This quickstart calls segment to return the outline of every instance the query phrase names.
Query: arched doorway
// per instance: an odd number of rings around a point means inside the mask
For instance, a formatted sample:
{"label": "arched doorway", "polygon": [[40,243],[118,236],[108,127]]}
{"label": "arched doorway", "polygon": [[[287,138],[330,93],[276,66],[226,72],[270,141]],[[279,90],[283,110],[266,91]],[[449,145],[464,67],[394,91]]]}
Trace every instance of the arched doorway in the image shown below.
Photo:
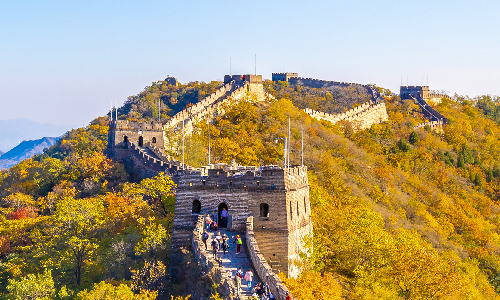
{"label": "arched doorway", "polygon": [[223,225],[222,219],[222,215],[221,215],[223,210],[226,209],[224,210],[228,211],[228,207],[226,203],[222,202],[218,207],[218,219],[217,221],[218,227],[222,228],[226,228],[227,226],[227,220],[225,225],[224,223]]}
{"label": "arched doorway", "polygon": [[192,214],[200,214],[201,210],[201,202],[198,200],[194,200],[192,204]]}
{"label": "arched doorway", "polygon": [[128,136],[124,136],[123,147],[126,148],[128,147]]}
{"label": "arched doorway", "polygon": [[140,135],[138,143],[139,147],[142,147],[143,145],[143,137],[141,136]]}

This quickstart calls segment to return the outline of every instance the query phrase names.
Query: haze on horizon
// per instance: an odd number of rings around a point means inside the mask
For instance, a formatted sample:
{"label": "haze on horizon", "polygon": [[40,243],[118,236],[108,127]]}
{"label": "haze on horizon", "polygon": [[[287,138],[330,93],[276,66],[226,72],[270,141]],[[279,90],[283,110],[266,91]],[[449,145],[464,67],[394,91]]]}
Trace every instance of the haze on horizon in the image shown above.
{"label": "haze on horizon", "polygon": [[426,84],[428,75],[431,89],[472,96],[487,94],[500,95],[500,85],[496,82],[500,76],[500,21],[496,15],[500,8],[500,1],[429,1],[407,2],[382,0],[378,1],[287,1],[217,2],[193,1],[87,1],[83,2],[49,1],[4,1],[0,3],[0,102],[0,120],[22,118],[59,125],[86,124],[97,116],[107,114],[112,98],[123,104],[127,97],[138,93],[146,86],[169,75],[176,77],[180,82],[221,80],[229,71],[229,61],[231,57],[233,74],[254,73],[254,55],[257,55],[257,73],[269,79],[272,72],[298,72],[299,76],[367,84],[373,83],[398,93],[401,79],[411,85]]}

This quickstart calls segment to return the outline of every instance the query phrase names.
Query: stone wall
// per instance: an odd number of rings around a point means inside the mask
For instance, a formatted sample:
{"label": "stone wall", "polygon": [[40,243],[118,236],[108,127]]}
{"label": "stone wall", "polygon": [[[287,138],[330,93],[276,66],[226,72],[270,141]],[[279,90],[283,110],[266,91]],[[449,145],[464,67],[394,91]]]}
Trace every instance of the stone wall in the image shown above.
{"label": "stone wall", "polygon": [[233,299],[244,300],[244,296],[237,295],[236,288],[234,281],[224,270],[214,258],[211,254],[206,251],[202,238],[204,217],[200,215],[197,220],[196,225],[192,233],[192,247],[194,255],[202,270],[209,273],[214,281],[218,286],[218,291],[224,299]]}
{"label": "stone wall", "polygon": [[[174,179],[177,184],[174,217],[174,228],[188,228],[192,226],[199,214],[207,214],[218,216],[223,206],[229,213],[228,227],[235,231],[245,231],[247,216],[254,216],[255,236],[260,246],[260,250],[275,271],[280,271],[291,276],[296,276],[299,271],[293,263],[300,260],[298,255],[303,247],[302,242],[305,235],[312,232],[312,226],[310,218],[310,206],[307,176],[307,167],[301,166],[285,169],[270,166],[260,169],[237,169],[233,170],[219,169],[209,169],[205,175],[200,171],[178,171]],[[200,211],[195,211],[195,203],[200,205]],[[183,246],[177,243],[175,247]]]}
{"label": "stone wall", "polygon": [[442,124],[447,124],[447,118],[446,118],[440,113],[427,103],[424,99],[420,98],[416,98],[415,100],[416,100],[422,111],[425,117],[430,121],[439,121],[444,123]]}
{"label": "stone wall", "polygon": [[304,111],[312,117],[319,120],[325,120],[334,123],[341,121],[348,121],[352,123],[354,131],[370,128],[371,125],[383,122],[388,120],[388,117],[386,107],[384,102],[376,104],[372,102],[367,102],[350,110],[349,110],[344,113],[336,114],[328,114],[323,112],[315,111],[311,109],[304,109]]}
{"label": "stone wall", "polygon": [[441,121],[432,121],[428,122],[420,123],[414,126],[414,130],[422,128],[426,127],[424,126],[428,126],[430,127],[432,131],[434,131],[438,133],[442,133],[443,131],[443,124],[445,124]]}
{"label": "stone wall", "polygon": [[[249,75],[249,81],[245,81],[237,82],[233,81],[224,85],[223,87],[202,101],[174,115],[164,127],[164,132],[169,131],[178,132],[182,131],[182,126],[184,126],[184,135],[189,135],[193,133],[194,127],[197,123],[205,120],[208,118],[212,119],[224,114],[227,105],[231,106],[246,98],[251,101],[256,102],[264,101],[272,97],[264,91],[260,75]],[[174,141],[169,141],[165,132],[164,134],[165,148],[172,148],[167,143],[177,143]],[[184,125],[182,123],[184,120]]]}
{"label": "stone wall", "polygon": [[276,299],[281,300],[285,300],[286,296],[289,291],[268,263],[267,263],[265,255],[260,251],[259,244],[255,236],[253,222],[254,218],[251,216],[247,218],[246,225],[246,243],[249,256],[253,266],[257,273],[260,279],[268,284],[272,292]]}

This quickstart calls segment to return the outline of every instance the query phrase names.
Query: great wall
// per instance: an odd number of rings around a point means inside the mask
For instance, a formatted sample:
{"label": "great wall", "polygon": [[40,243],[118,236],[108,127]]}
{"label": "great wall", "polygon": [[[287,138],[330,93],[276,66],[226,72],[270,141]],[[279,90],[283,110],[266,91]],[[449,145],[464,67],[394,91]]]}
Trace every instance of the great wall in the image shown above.
{"label": "great wall", "polygon": [[[183,124],[184,134],[191,134],[196,123],[223,114],[227,104],[231,106],[243,99],[249,99],[256,102],[265,101],[273,98],[264,91],[261,75],[225,76],[224,85],[214,93],[198,103],[179,112],[164,124],[157,122],[131,122],[124,120],[113,121],[110,126],[108,141],[108,154],[111,158],[123,161],[128,169],[132,170],[136,180],[154,176],[162,172],[170,176],[177,184],[170,271],[175,276],[182,260],[182,250],[190,249],[203,271],[211,274],[224,299],[245,299],[251,294],[245,289],[238,296],[234,283],[235,269],[240,266],[253,269],[259,280],[267,283],[276,299],[285,300],[288,291],[276,274],[282,272],[288,276],[296,277],[300,272],[300,252],[305,237],[312,233],[312,228],[307,166],[294,166],[283,168],[276,166],[246,167],[237,165],[215,164],[198,169],[183,164],[167,155],[165,150],[172,141],[168,139],[166,132],[178,131]],[[376,123],[387,121],[388,117],[385,104],[376,87],[363,86],[371,91],[372,100],[340,114],[329,114],[305,108],[304,112],[316,119],[332,122],[347,121],[352,123],[355,130],[364,130]],[[215,260],[210,249],[206,249],[201,239],[205,214],[210,214],[220,225],[222,209],[229,211],[227,226],[220,229],[232,238],[238,234],[244,238],[245,246],[241,255],[235,256],[234,249]],[[420,97],[402,94],[416,101],[430,122],[417,125],[415,129],[428,125],[433,129],[446,123],[446,119],[431,107]],[[292,83],[317,87],[333,85],[353,85],[350,83],[325,81],[306,78],[290,77],[285,74],[277,74]]]}
{"label": "great wall", "polygon": [[323,112],[315,111],[311,109],[303,109],[307,114],[316,119],[328,121],[333,123],[337,123],[341,121],[346,121],[351,123],[353,127],[354,131],[364,130],[371,127],[371,125],[380,123],[388,120],[388,117],[386,108],[385,103],[382,102],[378,104],[372,102],[368,102],[363,104],[345,112],[340,114],[328,114]]}

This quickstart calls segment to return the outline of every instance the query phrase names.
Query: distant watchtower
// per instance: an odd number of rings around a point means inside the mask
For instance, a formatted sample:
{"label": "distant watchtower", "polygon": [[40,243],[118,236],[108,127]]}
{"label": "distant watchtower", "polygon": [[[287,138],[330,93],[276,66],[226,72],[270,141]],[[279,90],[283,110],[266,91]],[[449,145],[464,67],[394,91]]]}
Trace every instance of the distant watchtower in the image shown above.
{"label": "distant watchtower", "polygon": [[163,81],[166,81],[168,85],[178,86],[179,84],[176,78],[175,77],[167,76],[167,78]]}
{"label": "distant watchtower", "polygon": [[288,82],[289,79],[294,78],[298,78],[298,73],[272,73],[272,81],[276,82],[280,81],[284,81]]}
{"label": "distant watchtower", "polygon": [[417,99],[429,99],[430,95],[429,86],[401,86],[400,89],[400,95],[401,99],[405,99],[410,97],[408,96],[411,96]]}

